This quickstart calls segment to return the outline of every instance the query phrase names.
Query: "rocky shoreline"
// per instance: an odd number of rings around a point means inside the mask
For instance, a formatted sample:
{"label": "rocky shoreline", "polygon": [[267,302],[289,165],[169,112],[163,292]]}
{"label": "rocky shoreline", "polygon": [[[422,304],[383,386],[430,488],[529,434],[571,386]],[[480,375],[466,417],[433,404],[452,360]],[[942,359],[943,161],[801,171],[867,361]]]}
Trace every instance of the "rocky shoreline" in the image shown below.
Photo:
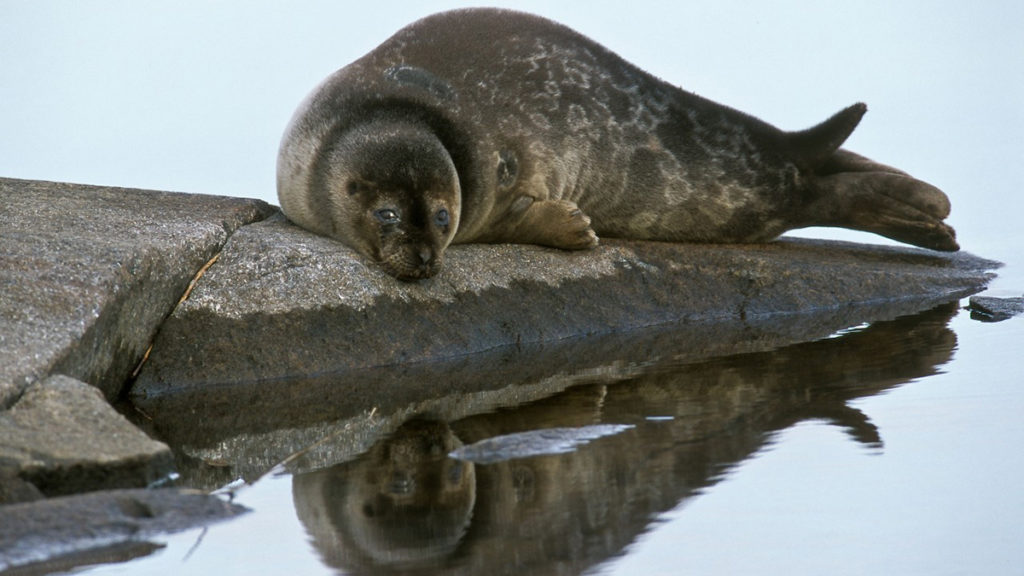
{"label": "rocky shoreline", "polygon": [[[242,432],[261,435],[261,455],[233,467],[235,476],[255,476],[319,438],[322,422],[352,418],[372,409],[399,415],[411,403],[442,402],[441,397],[501,388],[511,356],[535,358],[561,373],[593,368],[627,372],[631,363],[761,349],[827,336],[845,326],[891,318],[977,293],[999,264],[961,252],[953,254],[825,241],[785,240],[765,245],[698,246],[608,240],[592,252],[569,253],[534,246],[454,246],[439,277],[419,283],[398,283],[348,249],[290,225],[273,206],[253,200],[0,178],[0,569],[16,565],[5,551],[19,536],[6,528],[58,504],[55,497],[89,492],[87,509],[124,506],[96,494],[149,486],[183,467],[166,443],[194,446],[229,445]],[[444,378],[470,357],[493,359],[455,385]],[[129,420],[108,403],[129,398],[131,407],[146,416]],[[671,333],[671,351],[646,340],[647,329]],[[201,523],[240,512],[232,506],[194,516]],[[85,506],[85,497],[59,498],[62,506]],[[181,490],[160,491],[193,502],[196,495]],[[241,405],[252,411],[252,420],[239,422]],[[279,436],[276,430],[308,430],[308,434]],[[551,393],[543,384],[531,388],[534,395]],[[480,399],[480,408],[495,403],[494,397]],[[585,350],[575,344],[580,338],[592,341]],[[398,424],[375,420],[380,430]]]}

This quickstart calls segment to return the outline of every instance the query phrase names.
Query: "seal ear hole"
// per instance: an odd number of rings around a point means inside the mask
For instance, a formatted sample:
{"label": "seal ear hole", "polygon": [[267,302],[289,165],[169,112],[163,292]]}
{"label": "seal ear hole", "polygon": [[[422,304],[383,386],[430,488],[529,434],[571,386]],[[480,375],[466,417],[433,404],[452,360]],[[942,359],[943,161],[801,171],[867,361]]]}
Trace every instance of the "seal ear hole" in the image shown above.
{"label": "seal ear hole", "polygon": [[503,189],[508,189],[514,184],[518,176],[519,169],[517,156],[513,151],[505,149],[499,152],[499,162],[496,170],[498,186]]}
{"label": "seal ear hole", "polygon": [[350,180],[347,184],[346,188],[348,193],[351,195],[356,194],[359,190],[359,185],[355,180]]}

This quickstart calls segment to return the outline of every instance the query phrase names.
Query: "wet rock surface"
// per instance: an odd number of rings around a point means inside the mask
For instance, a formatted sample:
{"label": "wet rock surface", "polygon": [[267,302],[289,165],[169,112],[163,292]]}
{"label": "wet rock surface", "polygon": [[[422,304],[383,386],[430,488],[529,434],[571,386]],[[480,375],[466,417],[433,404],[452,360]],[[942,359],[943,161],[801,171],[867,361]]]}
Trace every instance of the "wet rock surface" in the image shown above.
{"label": "wet rock surface", "polygon": [[115,398],[144,352],[161,321],[169,314],[199,268],[217,253],[232,231],[245,223],[262,218],[273,209],[261,201],[34,181],[0,179],[0,398],[0,407],[9,407],[32,382],[52,373],[62,373],[100,388],[108,398]]}
{"label": "wet rock surface", "polygon": [[973,318],[979,319],[985,321],[991,321],[996,322],[1008,319],[1024,313],[1024,297],[1005,298],[982,296],[972,296],[969,301],[969,307]]}
{"label": "wet rock surface", "polygon": [[[233,231],[274,211],[268,204],[253,200],[0,178],[0,570],[65,554],[128,541],[122,554],[134,553],[135,536],[192,525],[218,514],[200,513],[202,496],[172,497],[166,492],[111,493],[106,490],[144,487],[174,471],[170,447],[145,435],[107,402],[120,395],[165,317],[172,311],[198,270],[218,252]],[[116,507],[127,502],[142,512],[135,516]],[[77,499],[58,496],[89,491],[103,491]]]}
{"label": "wet rock surface", "polygon": [[67,570],[79,565],[123,560],[150,553],[159,546],[146,540],[160,534],[180,531],[236,516],[245,512],[245,508],[202,493],[179,490],[136,490],[105,491],[76,496],[60,497],[34,503],[0,506],[0,571],[17,568],[40,574]]}
{"label": "wet rock surface", "polygon": [[[532,246],[453,246],[440,276],[420,283],[399,283],[345,247],[290,225],[275,209],[259,201],[0,178],[0,505],[0,558],[10,566],[95,550],[98,535],[168,531],[208,518],[204,506],[225,512],[224,504],[208,497],[195,505],[139,502],[171,497],[169,492],[142,491],[125,499],[109,489],[144,486],[177,468],[187,485],[212,489],[239,478],[253,480],[284,463],[294,472],[318,470],[361,454],[412,417],[427,413],[449,422],[555,395],[579,384],[624,382],[648,370],[742,352],[756,352],[821,338],[850,326],[912,314],[981,290],[998,264],[964,253],[949,255],[920,250],[798,240],[748,246],[697,246],[606,240],[597,250],[572,253]],[[130,390],[132,424],[106,402],[124,395],[151,341],[153,350]],[[117,536],[107,554],[138,555],[153,551],[143,539],[122,545]],[[65,546],[72,528],[89,544]],[[59,495],[97,490],[82,500]],[[12,561],[11,550],[30,551]]]}
{"label": "wet rock surface", "polygon": [[786,240],[764,245],[687,245],[607,240],[596,250],[573,253],[533,246],[507,245],[471,245],[450,247],[442,273],[418,284],[398,282],[338,243],[311,235],[277,216],[236,232],[194,292],[163,325],[151,355],[131,392],[138,401],[183,391],[444,359],[514,345],[523,345],[670,323],[740,322],[783,314],[799,314],[886,301],[902,301],[915,311],[980,290],[994,264],[965,253],[950,254],[822,241]]}
{"label": "wet rock surface", "polygon": [[96,388],[65,376],[58,375],[49,377],[32,385],[11,409],[0,413],[0,459],[11,473],[10,482],[0,482],[18,488],[5,498],[0,487],[0,504],[26,499],[33,494],[24,490],[32,489],[42,496],[53,496],[101,489],[143,487],[173,472],[173,458],[170,450],[165,444],[152,440],[111,407]]}
{"label": "wet rock surface", "polygon": [[[587,374],[612,382],[628,379],[642,366],[670,365],[730,354],[765,350],[824,337],[850,326],[912,314],[980,290],[996,264],[965,253],[949,255],[917,250],[820,241],[786,240],[766,245],[714,246],[608,241],[594,251],[572,253],[533,246],[477,245],[451,247],[440,276],[420,283],[399,283],[340,244],[312,235],[277,216],[239,230],[190,296],[166,322],[131,392],[133,403],[149,416],[142,424],[189,457],[181,472],[192,485],[213,488],[234,478],[255,479],[300,451],[299,466],[315,467],[344,453],[354,457],[414,413],[430,413],[450,420],[555,394]],[[333,455],[306,449],[326,437],[336,438]]]}
{"label": "wet rock surface", "polygon": [[[297,472],[317,469],[358,456],[403,425],[409,419],[425,414],[448,422],[548,398],[581,384],[622,385],[644,374],[675,370],[680,366],[709,359],[769,351],[799,343],[821,340],[872,318],[872,322],[906,317],[917,311],[918,301],[874,303],[789,316],[784,321],[771,317],[740,322],[684,323],[527,345],[515,345],[443,361],[384,367],[276,380],[194,388],[141,400],[138,405],[149,416],[142,423],[182,454],[178,470],[187,485],[215,489],[237,478],[253,482],[287,460],[289,471]],[[886,341],[877,339],[872,354],[886,356]]]}

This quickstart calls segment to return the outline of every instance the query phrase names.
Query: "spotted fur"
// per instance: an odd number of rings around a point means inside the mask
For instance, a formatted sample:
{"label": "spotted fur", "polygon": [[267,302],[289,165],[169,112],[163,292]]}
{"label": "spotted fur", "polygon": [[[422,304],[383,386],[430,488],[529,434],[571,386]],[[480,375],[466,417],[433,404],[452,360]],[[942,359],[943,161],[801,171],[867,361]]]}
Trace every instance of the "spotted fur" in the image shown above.
{"label": "spotted fur", "polygon": [[[422,248],[398,249],[382,255],[365,228],[354,230],[350,223],[367,211],[360,198],[339,192],[347,180],[363,179],[400,185],[388,162],[352,164],[346,157],[359,152],[346,135],[380,123],[407,127],[389,133],[430,151],[423,166],[446,174],[433,180],[432,198],[457,214],[451,233],[433,246],[438,258],[450,242],[523,242],[573,249],[592,247],[601,236],[689,242],[756,242],[769,240],[790,229],[816,225],[851,227],[937,250],[956,250],[955,233],[945,222],[950,203],[943,192],[907,174],[840,149],[867,109],[857,103],[807,131],[788,132],[657,79],[580,34],[540,17],[499,9],[468,9],[437,14],[406,27],[368,54],[331,75],[302,103],[285,135],[278,163],[278,186],[282,207],[291,220],[309,229],[338,238],[378,261],[411,260],[414,269]],[[395,273],[401,266],[385,265],[395,276],[415,278],[433,275],[436,265],[417,273]]]}

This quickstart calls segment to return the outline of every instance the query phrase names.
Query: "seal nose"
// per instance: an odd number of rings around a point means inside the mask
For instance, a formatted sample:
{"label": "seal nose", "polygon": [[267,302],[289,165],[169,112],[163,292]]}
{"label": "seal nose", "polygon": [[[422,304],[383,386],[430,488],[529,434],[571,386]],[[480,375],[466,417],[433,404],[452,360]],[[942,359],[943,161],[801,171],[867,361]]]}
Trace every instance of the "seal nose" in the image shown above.
{"label": "seal nose", "polygon": [[433,260],[434,256],[433,250],[429,247],[424,246],[419,249],[418,254],[421,260],[421,264],[429,264]]}

